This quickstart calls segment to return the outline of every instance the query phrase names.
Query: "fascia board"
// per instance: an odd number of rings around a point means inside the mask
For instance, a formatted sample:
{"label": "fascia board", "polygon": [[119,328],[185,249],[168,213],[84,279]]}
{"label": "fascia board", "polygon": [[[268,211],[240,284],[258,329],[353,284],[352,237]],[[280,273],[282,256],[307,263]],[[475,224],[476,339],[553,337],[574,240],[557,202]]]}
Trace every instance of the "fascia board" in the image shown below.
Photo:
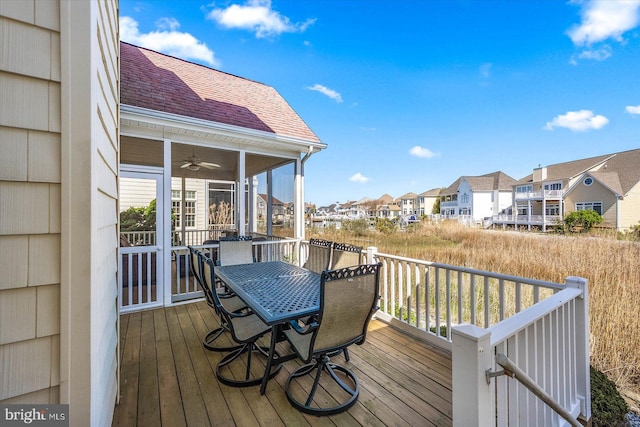
{"label": "fascia board", "polygon": [[310,147],[315,151],[326,148],[327,144],[284,135],[279,135],[268,132],[194,118],[129,105],[121,103],[120,108],[120,120],[127,120],[138,121],[155,125],[186,129],[195,132],[207,133],[232,138],[244,138],[248,143],[261,144],[273,144],[282,145],[285,149],[308,153]]}

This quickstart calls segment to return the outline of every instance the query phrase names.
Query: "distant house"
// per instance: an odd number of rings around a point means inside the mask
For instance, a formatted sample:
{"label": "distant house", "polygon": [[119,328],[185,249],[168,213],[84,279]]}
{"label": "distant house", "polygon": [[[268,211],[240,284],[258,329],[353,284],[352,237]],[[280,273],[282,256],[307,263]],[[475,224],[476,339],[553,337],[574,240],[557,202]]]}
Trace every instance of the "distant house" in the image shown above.
{"label": "distant house", "polygon": [[493,219],[494,224],[524,226],[530,229],[534,227],[544,230],[549,226],[564,218],[565,214],[578,210],[592,209],[603,216],[603,225],[623,231],[637,225],[640,220],[640,149],[626,151],[535,168],[531,174],[517,182],[513,187],[513,215],[500,215]]}
{"label": "distant house", "polygon": [[398,206],[399,200],[395,199],[390,195],[386,193],[375,201],[376,206],[375,207],[376,212],[375,215],[376,218],[382,218],[391,219],[399,217],[401,209],[399,205]]}
{"label": "distant house", "polygon": [[446,218],[467,217],[477,221],[508,211],[512,204],[512,191],[516,180],[502,172],[499,171],[479,176],[462,176],[445,189],[440,196],[440,203],[441,215]]}
{"label": "distant house", "polygon": [[[282,222],[285,220],[285,216],[288,215],[288,210],[284,203],[278,199],[272,196],[272,214],[273,222]],[[265,220],[267,217],[268,198],[267,194],[262,193],[258,193],[257,198],[257,212],[258,220]]]}
{"label": "distant house", "polygon": [[400,214],[403,216],[414,215],[418,215],[418,195],[412,192],[409,192],[399,197],[400,203],[400,209],[401,207]]}
{"label": "distant house", "polygon": [[435,188],[419,194],[417,202],[418,203],[417,207],[418,215],[429,215],[433,213],[433,208],[440,195],[441,188]]}

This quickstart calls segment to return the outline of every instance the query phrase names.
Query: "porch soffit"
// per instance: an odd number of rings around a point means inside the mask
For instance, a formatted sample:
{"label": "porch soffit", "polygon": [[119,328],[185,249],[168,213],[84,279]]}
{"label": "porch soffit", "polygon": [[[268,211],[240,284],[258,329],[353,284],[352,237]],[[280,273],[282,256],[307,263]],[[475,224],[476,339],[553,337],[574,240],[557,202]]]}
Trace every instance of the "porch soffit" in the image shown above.
{"label": "porch soffit", "polygon": [[225,148],[235,151],[239,150],[256,151],[265,154],[282,154],[286,153],[298,155],[312,150],[316,152],[326,148],[326,144],[318,142],[246,128],[214,122],[121,104],[120,111],[121,134],[154,139],[162,139],[167,138],[175,142],[188,143],[200,143],[210,145],[213,141],[216,147]]}

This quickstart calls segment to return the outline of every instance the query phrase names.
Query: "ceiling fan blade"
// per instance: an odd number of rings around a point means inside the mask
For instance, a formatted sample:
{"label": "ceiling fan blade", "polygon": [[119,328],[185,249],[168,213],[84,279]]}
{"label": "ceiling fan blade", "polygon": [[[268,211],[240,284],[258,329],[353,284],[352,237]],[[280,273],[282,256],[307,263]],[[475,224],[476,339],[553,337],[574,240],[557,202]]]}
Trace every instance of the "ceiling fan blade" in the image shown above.
{"label": "ceiling fan blade", "polygon": [[199,165],[200,166],[210,169],[220,168],[220,165],[215,163],[205,162],[200,162]]}
{"label": "ceiling fan blade", "polygon": [[187,162],[183,164],[179,167],[182,168],[187,168],[193,164],[191,162]]}

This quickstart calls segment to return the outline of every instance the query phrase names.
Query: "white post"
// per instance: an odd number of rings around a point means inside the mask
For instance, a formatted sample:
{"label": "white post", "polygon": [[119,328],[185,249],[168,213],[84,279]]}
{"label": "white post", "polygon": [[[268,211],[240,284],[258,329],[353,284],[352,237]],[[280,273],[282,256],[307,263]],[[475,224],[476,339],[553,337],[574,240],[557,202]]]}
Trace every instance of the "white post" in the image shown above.
{"label": "white post", "polygon": [[367,247],[366,254],[366,261],[368,264],[372,264],[376,262],[377,262],[377,251],[378,253],[377,247],[376,247],[370,246],[372,247]]}
{"label": "white post", "polygon": [[453,380],[452,384],[453,400],[453,427],[489,426],[495,423],[495,410],[492,403],[492,388],[486,381],[486,370],[493,368],[493,357],[490,341],[491,332],[471,324],[463,324],[452,327],[452,372]]}
{"label": "white post", "polygon": [[239,150],[238,157],[238,175],[236,179],[236,193],[237,211],[236,225],[239,236],[244,236],[246,233],[246,225],[245,227],[246,213],[245,188],[246,178],[246,165],[245,150]]}
{"label": "white post", "polygon": [[580,288],[584,293],[575,300],[576,306],[575,313],[576,317],[575,322],[575,341],[576,361],[577,383],[577,392],[582,401],[580,418],[587,422],[591,420],[590,362],[589,337],[590,332],[588,302],[588,279],[572,276],[565,279],[565,285],[568,287]]}

